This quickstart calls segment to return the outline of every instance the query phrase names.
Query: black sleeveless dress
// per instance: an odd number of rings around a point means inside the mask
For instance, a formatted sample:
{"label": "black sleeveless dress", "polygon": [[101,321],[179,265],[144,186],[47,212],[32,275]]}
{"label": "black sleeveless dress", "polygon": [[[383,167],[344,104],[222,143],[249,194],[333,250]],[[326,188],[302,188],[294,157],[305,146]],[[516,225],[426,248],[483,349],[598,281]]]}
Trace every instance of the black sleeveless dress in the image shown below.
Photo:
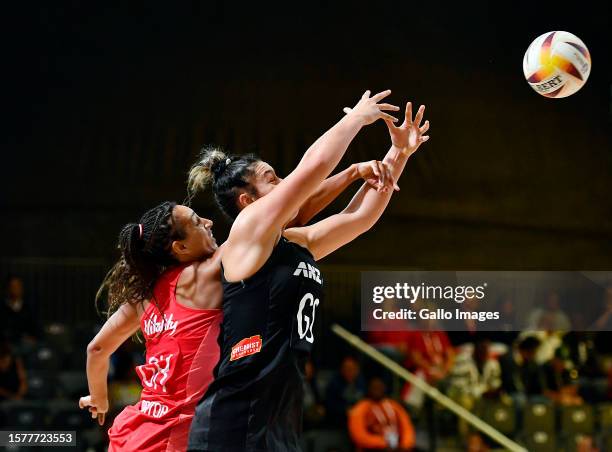
{"label": "black sleeveless dress", "polygon": [[227,282],[223,276],[223,309],[224,317],[218,341],[220,346],[220,360],[214,371],[215,379],[197,406],[190,433],[188,450],[219,452],[248,451],[299,451],[299,436],[301,432],[303,404],[303,367],[315,340],[313,327],[319,306],[323,299],[321,274],[308,250],[282,237],[268,260],[256,274],[241,282]]}

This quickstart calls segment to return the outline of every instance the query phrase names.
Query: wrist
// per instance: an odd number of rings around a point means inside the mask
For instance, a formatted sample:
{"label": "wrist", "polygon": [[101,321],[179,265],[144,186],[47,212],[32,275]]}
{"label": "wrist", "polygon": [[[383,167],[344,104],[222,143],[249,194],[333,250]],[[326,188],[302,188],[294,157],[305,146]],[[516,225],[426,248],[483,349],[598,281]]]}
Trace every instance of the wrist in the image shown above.
{"label": "wrist", "polygon": [[390,155],[391,155],[393,159],[398,159],[396,158],[401,157],[408,158],[411,154],[408,148],[407,147],[403,147],[397,146],[396,145],[392,143],[390,150]]}
{"label": "wrist", "polygon": [[349,178],[351,182],[353,182],[360,179],[361,178],[359,172],[358,167],[359,163],[354,163],[350,165],[348,169],[349,173]]}
{"label": "wrist", "polygon": [[340,122],[346,124],[351,127],[356,129],[359,130],[366,125],[366,122],[364,116],[348,113],[350,114],[347,114],[342,118]]}
{"label": "wrist", "polygon": [[108,394],[105,392],[100,392],[98,393],[91,393],[91,399],[92,403],[97,404],[107,403],[108,399]]}

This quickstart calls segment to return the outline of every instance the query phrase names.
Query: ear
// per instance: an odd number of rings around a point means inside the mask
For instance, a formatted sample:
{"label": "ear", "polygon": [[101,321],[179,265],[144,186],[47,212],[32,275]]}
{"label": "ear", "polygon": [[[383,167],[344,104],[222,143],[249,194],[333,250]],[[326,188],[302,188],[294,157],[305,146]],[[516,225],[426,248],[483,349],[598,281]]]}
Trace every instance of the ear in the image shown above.
{"label": "ear", "polygon": [[238,206],[241,210],[243,209],[254,201],[253,197],[246,193],[244,192],[239,195],[238,200]]}
{"label": "ear", "polygon": [[172,251],[176,256],[180,256],[185,254],[187,252],[187,248],[181,241],[175,240],[174,242],[173,240],[171,247]]}

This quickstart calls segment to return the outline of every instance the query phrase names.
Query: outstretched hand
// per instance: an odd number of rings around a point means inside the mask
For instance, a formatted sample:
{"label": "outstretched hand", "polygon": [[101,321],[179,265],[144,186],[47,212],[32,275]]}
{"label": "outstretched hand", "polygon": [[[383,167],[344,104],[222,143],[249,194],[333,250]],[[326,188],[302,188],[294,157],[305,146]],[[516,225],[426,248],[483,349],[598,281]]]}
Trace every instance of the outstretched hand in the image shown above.
{"label": "outstretched hand", "polygon": [[362,120],[364,125],[370,124],[381,118],[392,123],[397,121],[396,118],[384,112],[385,111],[399,111],[399,107],[386,103],[377,103],[392,93],[390,89],[376,94],[370,98],[371,91],[367,90],[362,96],[358,103],[352,108],[346,107],[342,110],[348,115],[352,115],[358,117]]}
{"label": "outstretched hand", "polygon": [[408,156],[412,155],[422,143],[428,141],[429,136],[424,134],[429,130],[429,121],[427,121],[421,126],[425,109],[425,106],[421,105],[413,121],[412,116],[412,105],[409,101],[406,106],[405,119],[403,123],[398,127],[394,125],[393,121],[385,119],[390,135],[393,146],[402,150],[403,153]]}

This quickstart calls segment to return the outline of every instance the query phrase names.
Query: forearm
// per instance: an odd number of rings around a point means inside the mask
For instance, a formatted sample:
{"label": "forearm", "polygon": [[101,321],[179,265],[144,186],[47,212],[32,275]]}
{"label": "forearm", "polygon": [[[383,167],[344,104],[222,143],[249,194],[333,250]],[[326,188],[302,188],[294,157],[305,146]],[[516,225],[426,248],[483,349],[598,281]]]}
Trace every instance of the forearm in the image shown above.
{"label": "forearm", "polygon": [[[386,208],[394,191],[380,192],[373,187],[367,184],[363,184],[351,201],[344,212],[353,216],[360,230],[356,232],[361,233],[373,226],[378,220]],[[401,175],[409,158],[397,148],[392,146],[387,153],[383,161],[388,167],[394,180],[397,181]]]}
{"label": "forearm", "polygon": [[26,395],[28,387],[27,384],[27,380],[24,379],[20,381],[19,387],[16,395],[19,397],[22,397]]}
{"label": "forearm", "polygon": [[322,182],[319,188],[302,206],[297,216],[288,227],[301,226],[306,224],[316,215],[324,209],[345,190],[354,182],[360,178],[356,163],[353,164],[344,170],[328,178]]}
{"label": "forearm", "polygon": [[17,393],[17,397],[22,397],[26,395],[28,388],[27,379],[27,375],[23,363],[21,359],[17,359],[16,363],[19,382],[19,387]]}
{"label": "forearm", "polygon": [[98,350],[88,350],[87,359],[86,370],[90,395],[95,400],[106,400],[108,396],[108,392],[107,379],[109,367],[109,356],[103,354]]}
{"label": "forearm", "polygon": [[228,247],[222,259],[231,259],[235,244],[247,243],[246,247],[251,248],[254,243],[271,243],[278,233],[279,228],[285,227],[293,218],[305,202],[318,190],[320,185],[336,166],[344,154],[350,142],[362,127],[364,120],[352,115],[346,115],[309,148],[296,168],[273,190],[269,194],[258,199],[251,205],[242,211],[233,224],[228,239]]}
{"label": "forearm", "polygon": [[[285,231],[285,236],[308,247],[317,260],[321,259],[342,246],[350,242],[373,226],[383,213],[389,201],[392,194],[391,190],[386,191],[379,191],[368,183],[364,183],[343,212],[331,216],[313,225],[301,228],[295,228]],[[398,149],[392,147],[388,152],[384,161],[389,167],[392,176],[396,181],[403,170],[408,158]]]}
{"label": "forearm", "polygon": [[317,190],[319,185],[335,168],[343,156],[351,142],[363,126],[363,122],[358,118],[351,115],[346,115],[319,138],[305,153],[296,170],[301,166],[305,166],[311,169],[316,179],[318,179],[317,184],[313,191]]}

